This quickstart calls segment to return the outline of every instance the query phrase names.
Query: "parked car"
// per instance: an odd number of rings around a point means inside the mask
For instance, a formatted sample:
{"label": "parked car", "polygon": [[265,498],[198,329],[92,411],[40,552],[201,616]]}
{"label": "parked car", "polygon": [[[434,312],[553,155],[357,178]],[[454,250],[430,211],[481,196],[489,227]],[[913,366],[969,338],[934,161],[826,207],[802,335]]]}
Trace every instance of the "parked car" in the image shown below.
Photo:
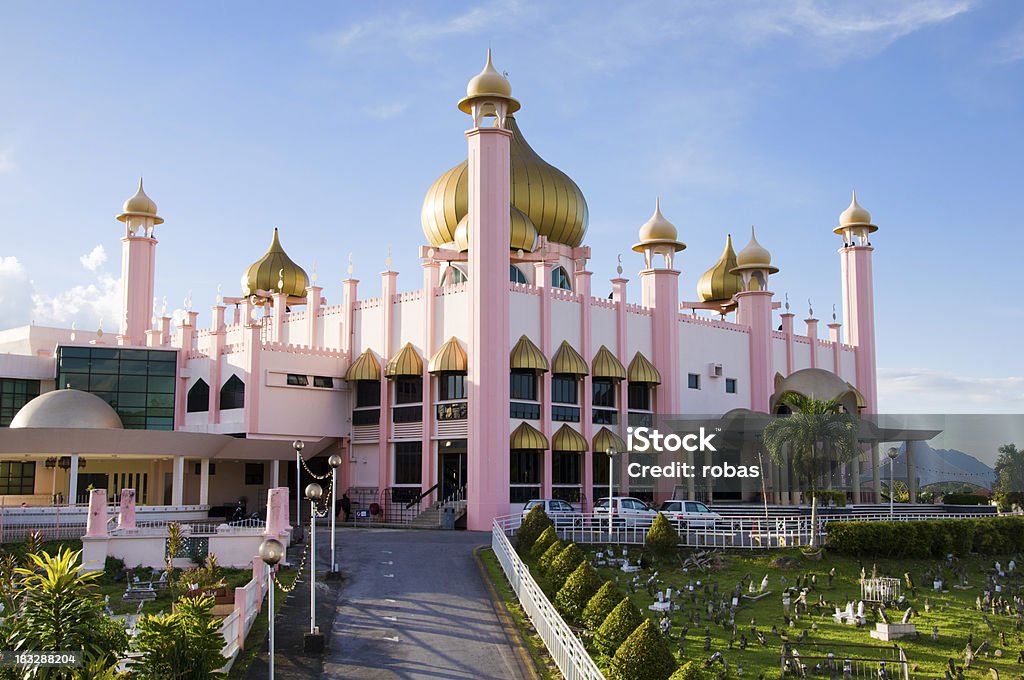
{"label": "parked car", "polygon": [[557,499],[531,499],[523,507],[522,514],[524,518],[535,506],[542,505],[546,514],[553,519],[561,515],[577,514],[578,512],[569,502]]}
{"label": "parked car", "polygon": [[595,517],[608,514],[610,499],[613,525],[629,527],[650,527],[658,513],[643,501],[633,497],[619,497],[601,498],[595,503],[594,512]]}
{"label": "parked car", "polygon": [[659,509],[668,519],[695,528],[714,528],[716,519],[721,519],[721,515],[712,511],[703,503],[697,501],[683,500],[669,500],[662,503]]}

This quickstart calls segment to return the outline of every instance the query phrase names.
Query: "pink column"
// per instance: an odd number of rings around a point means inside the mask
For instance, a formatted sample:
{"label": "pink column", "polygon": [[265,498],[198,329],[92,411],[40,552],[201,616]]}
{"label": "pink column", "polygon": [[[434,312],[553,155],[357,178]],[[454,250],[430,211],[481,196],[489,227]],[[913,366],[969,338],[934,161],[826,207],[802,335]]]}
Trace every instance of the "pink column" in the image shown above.
{"label": "pink column", "polygon": [[[246,432],[253,433],[258,432],[259,422],[259,397],[261,389],[262,377],[261,361],[262,345],[261,335],[262,327],[258,322],[249,322],[245,327],[245,348],[247,364],[247,374],[245,382],[244,417]],[[211,393],[215,390],[219,396],[220,385],[215,386],[211,385]]]}
{"label": "pink column", "polygon": [[469,358],[468,403],[470,412],[468,446],[467,528],[471,530],[489,530],[494,517],[507,513],[509,506],[509,467],[507,463],[509,446],[509,300],[508,279],[510,228],[509,214],[510,196],[510,132],[500,128],[478,128],[466,132],[468,143],[468,205],[469,227],[468,282],[470,302],[471,334]]}
{"label": "pink column", "polygon": [[262,597],[266,566],[258,554],[252,557],[252,580],[255,581],[257,593],[256,604],[256,612],[259,613],[261,611],[263,598]]}
{"label": "pink column", "polygon": [[121,529],[133,530],[137,528],[136,519],[136,497],[134,489],[122,489],[120,495],[120,508],[118,520],[118,528]]}
{"label": "pink column", "polygon": [[108,521],[107,514],[107,493],[105,489],[94,489],[90,492],[89,499],[89,506],[85,536],[96,538],[103,538],[108,536],[107,525]]}
{"label": "pink column", "polygon": [[809,340],[810,354],[810,368],[818,368],[818,320],[813,318],[805,319],[806,327],[806,333]]}
{"label": "pink column", "polygon": [[208,424],[220,424],[220,417],[219,394],[222,381],[221,379],[222,351],[225,345],[226,333],[224,318],[225,306],[217,305],[212,308],[213,322],[211,330],[211,341],[209,349],[210,372],[208,381],[210,386],[208,406]]}
{"label": "pink column", "polygon": [[272,297],[273,299],[273,314],[272,321],[273,341],[277,343],[285,343],[284,324],[287,313],[288,298],[287,294],[281,293],[274,293]]}
{"label": "pink column", "polygon": [[[180,340],[180,346],[177,355],[177,375],[182,376],[182,370],[188,365],[187,355],[194,347],[196,324],[198,313],[189,311],[179,326]],[[187,386],[187,378],[178,377],[175,393],[175,428],[178,429],[184,426],[185,422]],[[211,385],[211,390],[215,389]]]}
{"label": "pink column", "polygon": [[[378,491],[382,492],[390,487],[391,479],[390,432],[391,434],[390,382],[381,371],[381,396],[380,429],[378,455]],[[395,350],[396,340],[393,336],[394,299],[397,285],[397,272],[389,270],[381,273],[382,322],[383,356],[385,366]]]}
{"label": "pink column", "polygon": [[306,320],[307,322],[307,328],[308,346],[312,348],[318,348],[322,346],[320,339],[320,321],[321,299],[322,287],[314,285],[306,288],[307,312]]}
{"label": "pink column", "polygon": [[785,338],[786,372],[787,376],[794,372],[794,314],[787,312],[781,315],[783,331]]}
{"label": "pink column", "polygon": [[849,246],[840,249],[843,296],[844,300],[843,311],[846,336],[846,343],[855,346],[856,374],[855,385],[865,398],[867,413],[875,413],[877,406],[876,365],[873,296],[872,246]]}
{"label": "pink column", "polygon": [[165,347],[170,345],[172,340],[170,331],[171,325],[171,317],[167,316],[162,316],[160,320],[161,346]]}
{"label": "pink column", "polygon": [[343,289],[343,307],[342,326],[340,336],[340,345],[342,352],[348,355],[349,361],[354,360],[353,351],[354,315],[354,307],[358,298],[358,286],[359,280],[349,278],[342,281]]}
{"label": "pink column", "polygon": [[[550,276],[551,268],[547,263],[539,262],[535,264],[535,285],[540,291],[540,340],[539,349],[550,362],[552,354],[551,325],[551,297]],[[542,432],[550,443],[553,433],[551,416],[552,380],[552,371],[546,371],[540,375],[541,415],[540,424]],[[551,449],[542,452],[542,498],[550,498],[552,493],[552,478],[553,470]]]}
{"label": "pink column", "polygon": [[829,339],[832,344],[833,366],[832,371],[837,375],[841,375],[841,343],[840,334],[841,324],[837,323],[828,323],[829,335]]}
{"label": "pink column", "polygon": [[265,533],[267,537],[278,538],[289,530],[289,488],[285,486],[268,489],[267,504],[267,521]]}
{"label": "pink column", "polygon": [[433,260],[426,260],[423,264],[424,288],[424,306],[425,320],[422,341],[426,356],[423,378],[424,382],[423,427],[421,469],[421,488],[424,492],[435,484],[437,466],[436,451],[432,437],[435,423],[434,395],[431,375],[428,370],[429,361],[438,350],[440,340],[437,336],[436,325],[436,298],[434,294],[438,284],[440,264]]}
{"label": "pink column", "polygon": [[[122,317],[120,327],[120,344],[144,346],[146,338],[145,333],[151,326],[152,308],[154,294],[155,256],[156,239],[151,237],[126,234],[122,239]],[[132,216],[128,218],[131,224],[140,218]],[[145,234],[147,230],[143,228],[140,233]]]}
{"label": "pink column", "polygon": [[[583,466],[582,485],[583,492],[590,496],[593,484],[592,445],[593,430],[592,415],[592,375],[586,375],[583,381],[581,419],[581,433],[588,445],[581,462]],[[577,271],[575,277],[576,291],[580,297],[581,331],[581,340],[580,349],[586,359],[591,363],[594,352],[592,345],[592,314],[591,309],[592,273],[588,271]]]}
{"label": "pink column", "polygon": [[[631,361],[632,357],[628,350],[628,329],[626,308],[627,300],[627,286],[628,280],[623,278],[616,278],[611,280],[612,286],[612,297],[616,304],[616,356],[625,367]],[[625,429],[628,425],[628,380],[623,380],[619,387],[619,434],[625,440]],[[628,464],[627,456],[624,451],[619,457],[619,470],[616,471],[617,479],[625,479],[625,471]],[[602,497],[598,494],[594,494],[594,499]],[[595,452],[600,455],[605,452]]]}
{"label": "pink column", "polygon": [[749,328],[751,391],[751,410],[768,412],[770,397],[774,390],[774,376],[772,360],[771,343],[772,293],[768,291],[744,291],[735,295],[739,305],[739,315]]}

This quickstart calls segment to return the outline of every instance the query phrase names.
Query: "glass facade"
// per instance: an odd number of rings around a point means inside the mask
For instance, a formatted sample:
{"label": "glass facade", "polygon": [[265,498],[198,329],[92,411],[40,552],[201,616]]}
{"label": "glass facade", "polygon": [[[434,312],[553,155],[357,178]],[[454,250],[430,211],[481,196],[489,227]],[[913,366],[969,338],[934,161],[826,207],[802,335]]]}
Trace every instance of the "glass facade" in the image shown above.
{"label": "glass facade", "polygon": [[40,394],[40,380],[4,378],[0,380],[0,426],[7,427],[17,412],[29,401]]}
{"label": "glass facade", "polygon": [[126,429],[173,430],[177,351],[97,347],[57,347],[57,387],[68,387],[92,393],[102,398],[116,410]]}

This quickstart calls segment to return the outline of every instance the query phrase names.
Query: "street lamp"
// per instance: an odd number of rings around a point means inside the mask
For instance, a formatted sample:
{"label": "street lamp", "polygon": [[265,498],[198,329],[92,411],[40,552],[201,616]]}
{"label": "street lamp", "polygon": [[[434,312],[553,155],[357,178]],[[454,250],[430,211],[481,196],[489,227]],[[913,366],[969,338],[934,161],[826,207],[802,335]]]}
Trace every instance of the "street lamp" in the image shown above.
{"label": "street lamp", "polygon": [[292,444],[296,454],[296,514],[296,524],[301,527],[301,499],[298,492],[301,482],[301,452],[304,447],[304,442],[297,438]]}
{"label": "street lamp", "polygon": [[[311,483],[305,489],[305,496],[310,502],[310,606],[310,630],[306,640],[312,640],[320,636],[315,624],[316,588],[316,535],[315,531],[316,515],[316,505],[323,495],[323,490],[319,484]],[[315,651],[309,648],[315,642],[311,642],[306,645],[306,651]]]}
{"label": "street lamp", "polygon": [[613,519],[612,519],[614,503],[613,502],[613,468],[614,458],[617,452],[613,447],[609,446],[605,452],[609,461],[609,476],[608,531],[609,542],[612,542],[613,524]]}
{"label": "street lamp", "polygon": [[332,501],[331,514],[331,574],[337,574],[336,557],[336,528],[337,486],[337,472],[339,467],[343,464],[343,459],[339,454],[334,454],[329,457],[328,463],[332,469],[332,477],[331,481],[332,487],[331,497]]}
{"label": "street lamp", "polygon": [[278,564],[285,554],[285,547],[279,540],[272,538],[266,538],[259,547],[259,556],[267,566],[268,600],[269,655],[268,653],[269,679],[273,680],[274,676],[275,640],[274,635],[274,596],[275,584],[273,578],[273,569]]}
{"label": "street lamp", "polygon": [[894,463],[899,454],[898,448],[891,447],[887,449],[886,454],[890,461],[890,519],[892,520],[894,516]]}

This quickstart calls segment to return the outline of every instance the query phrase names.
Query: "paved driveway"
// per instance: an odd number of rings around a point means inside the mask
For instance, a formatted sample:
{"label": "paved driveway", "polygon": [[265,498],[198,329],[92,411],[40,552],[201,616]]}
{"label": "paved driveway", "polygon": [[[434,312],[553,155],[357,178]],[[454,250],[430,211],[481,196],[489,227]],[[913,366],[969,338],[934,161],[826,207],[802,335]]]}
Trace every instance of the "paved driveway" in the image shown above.
{"label": "paved driveway", "polygon": [[[490,534],[446,531],[339,529],[339,562],[348,580],[341,591],[324,668],[324,677],[351,680],[458,680],[525,680],[531,677],[523,666],[523,660],[499,619],[472,552],[477,546],[489,543]],[[318,535],[318,547],[328,545],[329,538]]]}

